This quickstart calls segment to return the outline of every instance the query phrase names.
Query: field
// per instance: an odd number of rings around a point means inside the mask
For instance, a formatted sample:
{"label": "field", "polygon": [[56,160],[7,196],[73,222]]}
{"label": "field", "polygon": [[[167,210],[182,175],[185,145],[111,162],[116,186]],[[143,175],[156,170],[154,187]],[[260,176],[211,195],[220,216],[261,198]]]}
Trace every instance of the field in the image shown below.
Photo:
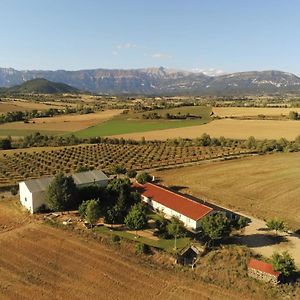
{"label": "field", "polygon": [[61,134],[69,132],[75,132],[94,125],[105,121],[119,114],[123,110],[108,110],[94,113],[86,114],[64,115],[57,116],[44,118],[38,118],[32,119],[29,123],[19,122],[15,122],[7,123],[0,125],[0,134],[5,136],[9,135],[14,136],[20,136],[28,134],[39,131],[45,134]]}
{"label": "field", "polygon": [[207,159],[233,155],[239,155],[250,151],[246,149],[241,149],[237,144],[230,147],[223,147],[169,146],[165,143],[159,144],[131,145],[100,144],[72,146],[53,149],[41,148],[39,151],[34,149],[11,151],[13,150],[3,151],[0,160],[0,185],[8,184],[19,181],[23,179],[56,174],[60,169],[66,173],[73,172],[80,166],[85,166],[91,168],[104,170],[106,172],[110,172],[113,166],[117,164],[122,164],[129,169],[133,168],[138,170],[155,168],[195,162]]}
{"label": "field", "polygon": [[250,136],[254,136],[258,139],[278,139],[283,137],[289,140],[294,140],[300,133],[300,121],[296,121],[288,120],[284,121],[270,120],[244,120],[222,119],[220,120],[215,120],[207,124],[204,124],[200,126],[192,126],[181,128],[161,130],[157,130],[145,132],[141,132],[129,134],[120,134],[115,137],[122,137],[128,139],[133,139],[140,140],[143,136],[147,140],[164,140],[168,138],[176,138],[180,137],[185,138],[195,138],[200,137],[204,132],[214,137],[218,137],[223,136],[227,138],[240,139],[246,139]]}
{"label": "field", "polygon": [[284,108],[280,107],[276,108],[272,107],[268,108],[252,107],[213,107],[213,109],[212,110],[215,116],[224,117],[229,117],[233,116],[233,117],[254,116],[262,115],[267,116],[278,116],[283,115],[288,116],[290,111],[296,111],[300,114],[300,109],[298,108]]}
{"label": "field", "polygon": [[41,102],[24,101],[18,100],[20,101],[0,101],[0,114],[3,113],[11,112],[16,111],[30,111],[35,109],[38,110],[46,110],[51,108],[62,109],[66,104],[71,105],[68,103],[63,104],[63,103],[50,102],[44,103],[46,102],[40,103]]}
{"label": "field", "polygon": [[211,107],[192,106],[184,107],[168,109],[154,110],[150,113],[158,113],[162,115],[167,113],[176,114],[179,112],[182,114],[186,114],[189,113],[203,117],[200,119],[174,120],[159,119],[157,120],[148,120],[142,118],[142,114],[146,114],[150,112],[122,114],[102,124],[94,126],[78,132],[75,134],[79,137],[107,136],[125,134],[139,132],[146,132],[156,130],[161,130],[171,128],[183,128],[189,126],[194,126],[198,125],[205,124],[211,121],[210,115],[211,111]]}
{"label": "field", "polygon": [[245,158],[239,160],[222,162],[206,163],[201,165],[176,169],[155,172],[154,174],[162,179],[163,184],[182,187],[181,191],[233,209],[254,216],[264,219],[275,217],[282,218],[294,229],[300,229],[300,204],[299,200],[300,186],[299,187],[300,175],[299,169],[300,161],[300,153],[287,153],[283,154],[274,154],[257,157]]}
{"label": "field", "polygon": [[97,241],[85,235],[80,235],[74,232],[51,227],[42,223],[38,219],[29,217],[25,214],[14,204],[14,219],[19,223],[13,224],[6,217],[11,215],[13,199],[0,201],[0,299],[75,299],[211,299],[217,300],[230,299],[234,300],[243,299],[281,299],[280,295],[275,295],[268,286],[259,285],[245,276],[245,271],[241,265],[247,258],[248,252],[242,248],[234,250],[229,248],[213,252],[203,259],[201,266],[196,272],[184,270],[185,272],[170,266],[171,260],[162,254],[154,253],[150,258],[134,255],[134,245],[122,242],[120,246],[111,243]]}

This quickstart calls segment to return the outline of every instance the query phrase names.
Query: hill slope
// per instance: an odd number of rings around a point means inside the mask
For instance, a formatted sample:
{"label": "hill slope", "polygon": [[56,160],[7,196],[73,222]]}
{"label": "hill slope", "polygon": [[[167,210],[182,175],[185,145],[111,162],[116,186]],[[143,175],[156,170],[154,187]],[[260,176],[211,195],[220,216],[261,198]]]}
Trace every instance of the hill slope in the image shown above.
{"label": "hill slope", "polygon": [[72,93],[77,93],[80,91],[79,90],[75,88],[63,83],[53,82],[47,80],[43,78],[39,78],[27,81],[20,85],[0,90],[0,92],[9,93],[23,93],[44,94],[51,94]]}
{"label": "hill slope", "polygon": [[300,78],[293,74],[279,71],[244,72],[228,74],[219,76],[208,76],[202,73],[197,73],[160,68],[156,68],[124,70],[116,70],[100,69],[90,70],[68,71],[61,70],[53,71],[19,71],[12,69],[0,68],[0,87],[10,87],[28,80],[39,78],[44,78],[51,81],[60,82],[73,86],[81,90],[86,90],[93,92],[107,94],[143,94],[147,95],[156,94],[164,95],[169,94],[214,95],[254,94],[277,93],[300,93]]}

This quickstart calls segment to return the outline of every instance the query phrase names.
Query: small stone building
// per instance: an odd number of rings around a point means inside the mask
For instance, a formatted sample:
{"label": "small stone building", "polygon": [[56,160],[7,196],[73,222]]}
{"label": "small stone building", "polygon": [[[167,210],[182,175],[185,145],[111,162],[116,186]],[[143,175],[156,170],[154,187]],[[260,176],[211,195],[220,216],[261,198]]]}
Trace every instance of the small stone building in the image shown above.
{"label": "small stone building", "polygon": [[258,260],[251,258],[248,264],[248,276],[262,281],[270,283],[275,285],[279,283],[280,274],[281,273],[274,270],[272,264],[268,263]]}
{"label": "small stone building", "polygon": [[203,246],[191,244],[182,250],[177,256],[176,263],[179,264],[186,266],[190,266],[193,268],[194,268],[199,258],[205,251],[205,247]]}

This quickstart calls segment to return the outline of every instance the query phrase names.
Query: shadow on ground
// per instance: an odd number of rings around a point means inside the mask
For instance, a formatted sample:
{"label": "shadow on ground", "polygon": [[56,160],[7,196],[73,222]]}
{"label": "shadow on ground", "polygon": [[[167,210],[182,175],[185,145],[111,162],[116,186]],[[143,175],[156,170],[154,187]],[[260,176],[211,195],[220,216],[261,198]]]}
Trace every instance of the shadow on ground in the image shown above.
{"label": "shadow on ground", "polygon": [[268,246],[288,242],[288,240],[286,237],[278,235],[264,234],[254,234],[250,235],[237,235],[230,237],[229,242],[232,243],[245,245],[249,247],[254,248]]}

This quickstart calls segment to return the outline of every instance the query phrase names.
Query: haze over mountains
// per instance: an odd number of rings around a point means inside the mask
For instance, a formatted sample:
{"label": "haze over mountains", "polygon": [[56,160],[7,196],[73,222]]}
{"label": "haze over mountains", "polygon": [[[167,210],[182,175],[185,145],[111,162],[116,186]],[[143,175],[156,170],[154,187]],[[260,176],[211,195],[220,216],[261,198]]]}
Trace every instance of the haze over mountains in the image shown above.
{"label": "haze over mountains", "polygon": [[120,70],[100,69],[72,71],[59,70],[55,71],[46,71],[32,70],[20,71],[10,68],[0,68],[0,87],[10,87],[21,84],[26,81],[38,78],[44,78],[51,81],[67,84],[77,89],[102,94],[125,94],[166,95],[186,94],[187,95],[221,95],[281,93],[300,93],[300,78],[293,74],[280,71],[263,71],[241,72],[216,76],[209,76],[202,73],[198,73],[161,68],[155,68]]}

